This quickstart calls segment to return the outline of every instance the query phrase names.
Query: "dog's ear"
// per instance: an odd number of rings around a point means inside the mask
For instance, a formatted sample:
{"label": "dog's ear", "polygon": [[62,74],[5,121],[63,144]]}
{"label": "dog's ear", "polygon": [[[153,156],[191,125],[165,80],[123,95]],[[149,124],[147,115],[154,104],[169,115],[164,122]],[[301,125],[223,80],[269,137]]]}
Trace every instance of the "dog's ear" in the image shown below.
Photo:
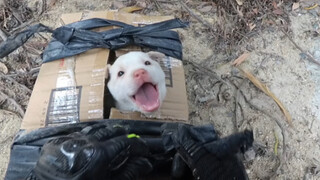
{"label": "dog's ear", "polygon": [[149,57],[153,60],[158,62],[159,64],[160,62],[161,61],[166,57],[163,53],[162,53],[154,51],[151,51],[147,53]]}
{"label": "dog's ear", "polygon": [[106,69],[105,79],[107,79],[107,82],[110,78],[110,71],[111,65],[109,64],[107,64]]}
{"label": "dog's ear", "polygon": [[112,65],[111,64],[107,64],[107,70],[109,71]]}

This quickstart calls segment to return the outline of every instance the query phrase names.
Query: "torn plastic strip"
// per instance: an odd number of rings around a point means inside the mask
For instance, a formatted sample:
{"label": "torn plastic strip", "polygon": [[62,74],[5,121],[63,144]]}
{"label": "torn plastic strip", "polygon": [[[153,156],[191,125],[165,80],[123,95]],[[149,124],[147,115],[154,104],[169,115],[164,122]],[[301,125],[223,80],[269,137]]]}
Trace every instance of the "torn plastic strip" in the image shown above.
{"label": "torn plastic strip", "polygon": [[28,28],[28,29],[23,31],[19,33],[15,36],[11,36],[7,38],[7,40],[1,43],[0,46],[0,58],[2,58],[6,56],[12,52],[16,49],[23,45],[26,41],[36,33],[41,32],[53,32],[50,28],[41,24],[37,24]]}
{"label": "torn plastic strip", "polygon": [[[137,27],[117,21],[95,18],[69,24],[53,30],[41,24],[34,25],[14,37],[10,37],[5,41],[0,44],[0,58],[4,57],[22,45],[34,34],[38,32],[46,32],[53,33],[53,39],[43,53],[43,62],[47,62],[67,57],[73,56],[94,48],[106,48],[114,50],[131,45],[136,45],[142,47],[148,47],[152,49],[163,53],[167,55],[178,59],[182,59],[182,46],[177,32],[171,31],[169,29],[188,27],[188,23],[180,21],[179,19],[174,19],[152,24],[146,25],[142,27]],[[90,31],[90,29],[101,27],[106,27],[108,26],[118,26],[119,28],[101,32]]]}

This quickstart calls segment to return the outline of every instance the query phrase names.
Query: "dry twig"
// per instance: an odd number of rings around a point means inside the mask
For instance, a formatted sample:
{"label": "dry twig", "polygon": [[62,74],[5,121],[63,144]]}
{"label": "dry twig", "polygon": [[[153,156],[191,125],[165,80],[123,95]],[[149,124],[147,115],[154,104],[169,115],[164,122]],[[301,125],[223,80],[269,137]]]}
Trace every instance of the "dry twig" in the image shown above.
{"label": "dry twig", "polygon": [[309,60],[310,61],[320,66],[320,62],[315,59],[310,53],[305,51],[298,45],[296,43],[284,30],[284,29],[277,24],[276,24],[285,35],[293,44],[296,48],[300,50],[300,52],[306,55],[307,55],[307,56]]}
{"label": "dry twig", "polygon": [[265,110],[252,103],[252,102],[248,100],[246,96],[244,94],[242,90],[240,90],[242,96],[246,102],[247,103],[251,106],[250,107],[266,115],[271,119],[275,121],[279,128],[280,128],[282,136],[282,145],[283,149],[282,151],[282,155],[280,159],[280,163],[277,169],[280,169],[282,167],[286,160],[286,138],[285,127],[281,124],[279,119],[275,117]]}
{"label": "dry twig", "polygon": [[[243,79],[238,87],[234,84],[233,84],[236,88],[237,89],[235,97],[235,115],[234,122],[237,132],[238,130],[238,118],[237,114],[239,105],[240,106],[242,111],[242,108],[239,101],[240,97],[240,90],[247,80],[245,78],[244,81]],[[242,122],[240,126],[241,127],[244,121],[244,119],[243,117]],[[243,115],[243,110],[242,113]]]}
{"label": "dry twig", "polygon": [[181,1],[183,0],[179,0],[180,3],[183,8],[192,16],[198,21],[211,31],[213,33],[214,33],[219,36],[223,38],[225,38],[221,35],[216,33],[215,32],[211,24],[205,20],[201,18],[197,15],[183,2]]}
{"label": "dry twig", "polygon": [[154,3],[158,11],[159,11],[161,15],[164,14],[161,6],[157,0],[152,0]]}
{"label": "dry twig", "polygon": [[[254,104],[249,100],[248,99],[242,90],[243,85],[249,81],[250,80],[246,79],[242,81],[238,87],[235,83],[230,83],[234,85],[237,90],[236,94],[235,107],[236,105],[235,112],[235,117],[236,115],[237,116],[236,112],[239,101],[240,96],[242,96],[245,101],[251,108],[264,114],[270,118],[270,119],[275,121],[279,128],[280,128],[282,136],[282,144],[283,148],[282,151],[282,155],[280,159],[279,157],[279,161],[280,161],[276,168],[277,170],[281,168],[285,162],[286,160],[286,134],[285,127],[281,124],[279,119],[275,117],[268,112],[262,108],[261,108]],[[235,119],[236,127],[238,122],[237,117]],[[277,171],[274,171],[276,172],[272,175],[271,175],[272,177],[275,176]],[[241,124],[240,128],[242,126]],[[243,125],[243,122],[242,123]]]}
{"label": "dry twig", "polygon": [[287,119],[288,123],[292,126],[292,118],[290,114],[287,110],[286,108],[278,98],[269,90],[267,86],[259,81],[254,75],[247,71],[239,67],[238,68],[253,84],[263,92],[273,99],[279,107]]}
{"label": "dry twig", "polygon": [[[272,16],[271,14],[270,18],[273,23],[281,30],[284,34],[292,43],[299,51],[300,49],[300,52],[306,55],[307,55],[309,61],[310,61],[320,66],[320,62],[315,59],[310,53],[305,51],[292,39],[284,29],[284,28],[279,25]],[[266,14],[268,14],[263,8],[259,1],[260,0],[256,0],[256,2],[262,11]]]}
{"label": "dry twig", "polygon": [[227,82],[222,79],[214,72],[208,68],[201,65],[195,62],[193,62],[189,60],[184,60],[199,70],[200,71],[196,73],[202,73],[200,72],[204,71],[214,78],[220,81],[221,82],[222,82],[226,85],[228,85],[228,82]]}
{"label": "dry twig", "polygon": [[17,27],[12,29],[10,32],[12,34],[13,34],[17,31],[21,31],[19,30],[23,29],[33,23],[39,19],[36,18],[34,18],[29,21],[25,22],[21,24]]}
{"label": "dry twig", "polygon": [[236,13],[237,11],[238,17],[240,17],[241,20],[247,25],[248,25],[247,21],[243,18],[243,14],[242,16],[239,11],[237,9],[232,1],[233,0],[229,0],[229,2],[233,8]]}
{"label": "dry twig", "polygon": [[42,0],[41,9],[38,15],[40,16],[41,15],[46,11],[47,4],[46,0]]}
{"label": "dry twig", "polygon": [[40,67],[35,67],[37,68],[33,68],[28,72],[19,73],[9,74],[4,75],[4,76],[9,77],[15,77],[21,75],[31,75],[32,76],[34,74],[39,72],[40,71]]}
{"label": "dry twig", "polygon": [[9,9],[12,13],[13,16],[18,20],[20,24],[23,23],[23,20],[19,12],[18,12],[13,8],[12,8],[8,2],[6,1],[8,0],[3,0],[4,3],[7,8],[9,8]]}
{"label": "dry twig", "polygon": [[172,3],[179,2],[179,0],[157,0],[158,2],[163,3]]}
{"label": "dry twig", "polygon": [[181,1],[183,0],[179,0],[179,1],[183,8],[189,12],[189,14],[199,21],[200,23],[207,27],[207,28],[212,30],[212,25],[211,27],[210,23],[205,20],[201,18],[197,15],[183,2]]}

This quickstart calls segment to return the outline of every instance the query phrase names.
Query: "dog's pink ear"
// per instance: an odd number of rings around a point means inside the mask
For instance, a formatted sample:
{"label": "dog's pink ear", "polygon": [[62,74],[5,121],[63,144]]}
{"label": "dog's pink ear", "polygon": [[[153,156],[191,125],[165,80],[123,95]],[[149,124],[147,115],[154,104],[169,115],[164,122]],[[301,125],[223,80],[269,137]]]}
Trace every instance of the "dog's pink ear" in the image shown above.
{"label": "dog's pink ear", "polygon": [[151,51],[147,53],[151,59],[156,61],[159,62],[163,60],[166,56],[162,53],[154,51]]}

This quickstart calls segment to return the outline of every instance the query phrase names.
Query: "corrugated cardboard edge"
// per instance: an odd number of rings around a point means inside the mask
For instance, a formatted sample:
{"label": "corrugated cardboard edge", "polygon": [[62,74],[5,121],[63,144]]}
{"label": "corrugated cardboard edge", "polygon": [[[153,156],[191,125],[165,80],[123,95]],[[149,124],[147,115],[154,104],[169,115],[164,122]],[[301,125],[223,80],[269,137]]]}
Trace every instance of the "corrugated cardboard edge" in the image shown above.
{"label": "corrugated cardboard edge", "polygon": [[117,109],[116,108],[112,108],[110,112],[110,119],[117,119],[134,120],[152,121],[170,122],[176,122],[187,123],[190,121],[186,120],[172,119],[160,118],[162,119],[154,118],[149,118],[144,116],[139,112],[129,112],[127,113],[121,112]]}

